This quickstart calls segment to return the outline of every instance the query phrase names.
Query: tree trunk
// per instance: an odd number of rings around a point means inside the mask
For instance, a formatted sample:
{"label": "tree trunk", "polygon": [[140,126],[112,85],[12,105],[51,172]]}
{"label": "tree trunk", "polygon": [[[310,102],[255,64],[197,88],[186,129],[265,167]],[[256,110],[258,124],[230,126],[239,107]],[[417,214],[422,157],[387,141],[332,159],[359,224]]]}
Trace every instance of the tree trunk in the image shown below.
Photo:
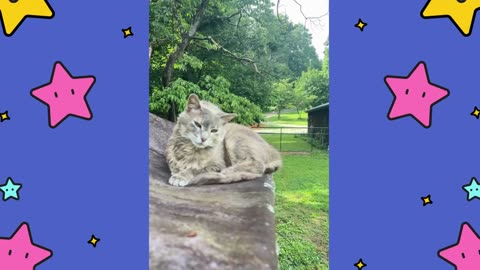
{"label": "tree trunk", "polygon": [[[186,49],[189,45],[191,40],[195,35],[198,28],[204,16],[209,0],[203,0],[198,7],[194,18],[187,33],[183,33],[181,42],[177,45],[176,49],[168,58],[163,74],[162,79],[162,83],[165,88],[170,84],[173,72],[174,65],[178,59],[182,56]],[[176,104],[172,101],[172,106],[169,114],[169,120],[176,122]]]}
{"label": "tree trunk", "polygon": [[300,111],[298,108],[298,106],[296,109],[299,116],[299,119],[302,119]]}

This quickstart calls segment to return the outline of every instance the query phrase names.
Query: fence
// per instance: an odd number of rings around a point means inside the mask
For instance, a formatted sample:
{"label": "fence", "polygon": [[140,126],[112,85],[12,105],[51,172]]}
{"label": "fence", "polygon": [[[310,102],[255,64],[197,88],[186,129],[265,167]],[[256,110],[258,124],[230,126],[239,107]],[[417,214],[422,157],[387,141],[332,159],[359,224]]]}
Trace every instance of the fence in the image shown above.
{"label": "fence", "polygon": [[259,128],[252,128],[268,142],[278,149],[281,152],[312,152],[314,148],[325,149],[328,147],[328,127],[257,127]]}

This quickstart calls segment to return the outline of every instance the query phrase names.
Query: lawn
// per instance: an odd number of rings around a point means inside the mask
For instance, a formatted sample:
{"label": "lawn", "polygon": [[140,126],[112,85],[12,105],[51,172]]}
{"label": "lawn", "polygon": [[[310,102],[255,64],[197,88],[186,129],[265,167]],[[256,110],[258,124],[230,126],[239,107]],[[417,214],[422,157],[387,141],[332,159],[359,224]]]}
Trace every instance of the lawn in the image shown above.
{"label": "lawn", "polygon": [[299,117],[298,113],[294,112],[291,112],[287,113],[282,113],[280,118],[279,120],[277,115],[271,116],[266,118],[265,122],[271,123],[274,127],[278,124],[285,125],[304,126],[308,126],[308,114],[304,112],[301,113],[302,119],[299,119]]}
{"label": "lawn", "polygon": [[276,204],[277,240],[280,248],[279,261],[282,270],[291,269],[328,269],[329,225],[328,219],[329,199],[329,161],[328,154],[323,151],[315,151],[311,154],[299,155],[283,154],[284,167],[274,175],[276,186]]}
{"label": "lawn", "polygon": [[[273,145],[276,149],[280,151],[280,147],[282,152],[311,152],[312,147],[306,140],[302,138],[302,135],[288,134],[260,134],[266,141]],[[282,136],[281,139],[281,147],[280,144],[280,136]]]}

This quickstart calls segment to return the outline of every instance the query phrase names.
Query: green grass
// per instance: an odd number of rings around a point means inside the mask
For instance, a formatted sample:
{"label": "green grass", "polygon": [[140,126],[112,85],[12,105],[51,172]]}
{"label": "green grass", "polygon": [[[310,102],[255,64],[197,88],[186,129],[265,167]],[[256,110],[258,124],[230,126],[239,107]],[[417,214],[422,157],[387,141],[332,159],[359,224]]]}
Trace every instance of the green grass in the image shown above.
{"label": "green grass", "polygon": [[[291,134],[282,134],[281,145],[281,152],[311,152],[311,146],[308,142],[297,135]],[[280,150],[280,134],[260,134],[264,139],[272,145],[278,150]]]}
{"label": "green grass", "polygon": [[277,126],[275,124],[287,125],[304,126],[308,126],[308,114],[304,112],[301,113],[302,119],[299,119],[299,115],[295,112],[290,112],[292,113],[282,113],[280,118],[279,120],[277,115],[276,115],[266,118],[265,122],[269,122],[273,124],[273,126]]}
{"label": "green grass", "polygon": [[284,167],[274,175],[276,186],[276,206],[277,240],[280,248],[279,261],[282,270],[291,269],[318,269],[323,270],[328,268],[329,233],[328,210],[329,191],[328,168],[329,161],[327,152],[321,151],[315,151],[311,154],[305,155],[283,155]]}

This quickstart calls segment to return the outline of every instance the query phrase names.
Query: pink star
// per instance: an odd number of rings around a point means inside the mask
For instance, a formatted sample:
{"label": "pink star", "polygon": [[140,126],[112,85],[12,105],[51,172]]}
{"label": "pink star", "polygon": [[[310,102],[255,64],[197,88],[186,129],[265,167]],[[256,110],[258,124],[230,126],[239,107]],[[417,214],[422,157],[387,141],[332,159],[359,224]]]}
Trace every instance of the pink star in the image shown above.
{"label": "pink star", "polygon": [[469,224],[465,222],[462,226],[457,243],[438,251],[438,256],[445,260],[454,266],[456,270],[468,270],[479,269],[480,263],[480,239],[479,237]]}
{"label": "pink star", "polygon": [[431,127],[431,122],[432,106],[448,96],[449,94],[449,90],[440,86],[431,83],[428,76],[425,63],[421,61],[417,65],[407,77],[391,76],[385,76],[385,82],[394,96],[394,101],[393,101],[388,114],[388,118],[392,120],[410,115],[426,128]]}
{"label": "pink star", "polygon": [[89,76],[73,77],[64,66],[61,62],[56,62],[54,66],[50,83],[37,87],[31,91],[31,95],[35,98],[48,106],[49,112],[49,124],[51,128],[54,128],[70,115],[89,120],[93,117],[90,109],[86,100],[86,96],[95,82],[95,76]]}
{"label": "pink star", "polygon": [[0,268],[7,270],[33,270],[37,266],[52,256],[52,251],[48,249],[32,243],[30,230],[27,223],[22,223],[14,233],[11,238],[0,238]]}

